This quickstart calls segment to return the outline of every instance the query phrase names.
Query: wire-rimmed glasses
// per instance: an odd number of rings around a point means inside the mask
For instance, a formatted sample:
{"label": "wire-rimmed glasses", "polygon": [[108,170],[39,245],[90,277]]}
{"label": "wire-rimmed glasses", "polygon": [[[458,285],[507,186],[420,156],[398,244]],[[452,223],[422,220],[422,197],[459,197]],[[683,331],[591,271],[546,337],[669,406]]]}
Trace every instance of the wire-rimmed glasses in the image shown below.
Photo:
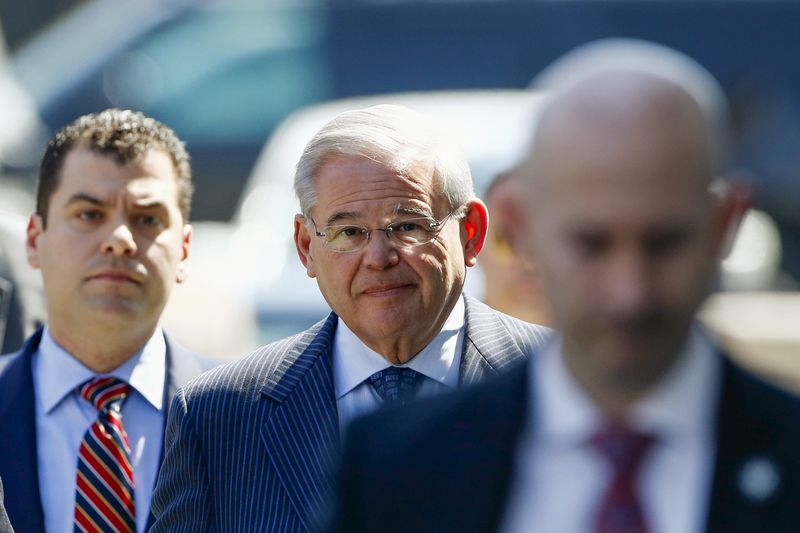
{"label": "wire-rimmed glasses", "polygon": [[373,231],[382,231],[399,246],[414,246],[427,243],[434,239],[449,219],[454,215],[456,211],[452,211],[439,221],[431,217],[416,217],[403,219],[390,223],[384,228],[368,228],[356,225],[329,225],[319,229],[312,218],[316,236],[322,238],[324,243],[333,251],[344,253],[356,252],[364,247],[369,241]]}

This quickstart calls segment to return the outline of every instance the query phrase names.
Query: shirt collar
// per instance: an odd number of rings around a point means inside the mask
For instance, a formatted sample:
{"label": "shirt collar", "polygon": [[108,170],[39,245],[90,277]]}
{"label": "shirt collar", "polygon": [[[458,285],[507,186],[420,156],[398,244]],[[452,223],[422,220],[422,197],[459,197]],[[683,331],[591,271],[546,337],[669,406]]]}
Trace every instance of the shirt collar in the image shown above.
{"label": "shirt collar", "polygon": [[[429,344],[406,364],[399,366],[410,368],[429,378],[452,388],[458,386],[458,373],[453,370],[460,358],[458,351],[459,342],[465,322],[465,306],[463,298],[459,298],[439,332]],[[340,318],[336,331],[334,341],[334,379],[337,399],[341,398],[375,373],[392,365],[382,356],[365,345]]]}
{"label": "shirt collar", "polygon": [[[49,413],[68,395],[87,380],[94,378],[97,374],[83,364],[69,353],[54,340],[48,327],[45,326],[34,363],[34,372],[38,374],[39,392],[45,413]],[[146,344],[121,366],[107,374],[118,378],[130,384],[132,388],[157,409],[162,411],[166,366],[166,345],[162,330],[158,327]]]}
{"label": "shirt collar", "polygon": [[656,388],[634,407],[630,417],[632,425],[641,430],[657,435],[661,438],[689,438],[712,431],[715,412],[715,399],[718,395],[721,372],[721,361],[709,336],[699,327],[693,327],[681,357]]}
{"label": "shirt collar", "polygon": [[[685,347],[674,366],[653,390],[633,407],[629,420],[630,424],[640,430],[653,433],[662,438],[681,438],[711,432],[715,399],[717,394],[721,369],[712,342],[700,328],[693,327]],[[531,390],[535,407],[532,411],[534,432],[545,441],[569,442],[575,445],[585,443],[601,422],[601,413],[574,380],[562,360],[560,338],[556,338],[533,359],[531,381],[534,385]]]}

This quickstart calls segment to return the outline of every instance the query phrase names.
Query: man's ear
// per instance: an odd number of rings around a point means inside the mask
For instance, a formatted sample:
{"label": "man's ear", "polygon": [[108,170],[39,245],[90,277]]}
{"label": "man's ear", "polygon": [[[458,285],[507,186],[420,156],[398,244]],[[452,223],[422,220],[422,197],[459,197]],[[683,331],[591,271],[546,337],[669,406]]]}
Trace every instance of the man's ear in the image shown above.
{"label": "man's ear", "polygon": [[718,259],[722,260],[729,254],[734,244],[739,227],[752,204],[752,186],[742,178],[734,178],[726,180],[725,185],[714,186],[712,193],[714,195],[716,220],[715,249]]}
{"label": "man's ear", "polygon": [[488,210],[484,203],[478,199],[474,199],[466,204],[467,208],[462,227],[462,240],[464,247],[465,266],[472,267],[477,263],[477,257],[483,247],[487,235],[488,223]]}
{"label": "man's ear", "polygon": [[33,213],[29,219],[26,231],[26,248],[27,260],[31,267],[38,269],[41,265],[39,254],[39,239],[44,231],[44,222],[42,218],[39,214]]}
{"label": "man's ear", "polygon": [[182,229],[182,240],[181,247],[182,255],[177,268],[176,277],[176,283],[182,283],[186,278],[187,274],[188,262],[190,255],[192,236],[193,238],[193,227],[189,224],[185,224]]}
{"label": "man's ear", "polygon": [[312,236],[311,232],[306,222],[306,218],[301,214],[296,214],[294,221],[294,240],[299,257],[302,263],[307,268],[307,275],[312,278],[316,277],[313,259],[310,249]]}

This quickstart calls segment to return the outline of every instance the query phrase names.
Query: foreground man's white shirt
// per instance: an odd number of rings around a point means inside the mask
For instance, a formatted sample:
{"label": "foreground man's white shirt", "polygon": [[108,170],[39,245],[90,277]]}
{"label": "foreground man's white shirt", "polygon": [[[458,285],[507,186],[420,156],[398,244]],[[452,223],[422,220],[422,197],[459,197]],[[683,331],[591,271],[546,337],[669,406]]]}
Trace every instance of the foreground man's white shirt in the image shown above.
{"label": "foreground man's white shirt", "polygon": [[[526,424],[517,454],[509,501],[500,531],[504,533],[586,533],[592,531],[595,511],[607,486],[611,471],[604,459],[585,443],[602,422],[600,413],[574,381],[560,357],[560,340],[556,340],[540,353],[531,358],[530,397],[533,406]],[[710,340],[695,327],[679,360],[661,383],[635,407],[629,420],[631,427],[655,435],[656,439],[640,469],[638,483],[640,501],[651,533],[693,533],[704,531],[714,462],[714,427],[721,369],[721,360]]]}

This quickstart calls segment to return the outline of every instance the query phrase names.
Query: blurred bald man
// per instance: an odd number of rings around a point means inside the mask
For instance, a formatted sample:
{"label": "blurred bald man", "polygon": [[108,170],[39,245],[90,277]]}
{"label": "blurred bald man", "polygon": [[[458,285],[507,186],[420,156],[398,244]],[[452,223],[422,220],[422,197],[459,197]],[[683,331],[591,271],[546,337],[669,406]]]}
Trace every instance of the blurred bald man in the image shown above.
{"label": "blurred bald man", "polygon": [[[714,285],[720,259],[738,215],[738,205],[724,179],[728,159],[725,102],[717,83],[698,64],[673,50],[641,41],[616,40],[593,43],[563,58],[539,82],[555,94],[541,117],[530,156],[520,167],[528,192],[520,224],[529,229],[521,253],[536,262],[559,337],[516,373],[468,393],[422,406],[416,413],[403,412],[403,424],[385,414],[354,425],[348,439],[338,531],[389,531],[616,532],[791,532],[800,527],[800,401],[737,368],[695,320],[696,310]],[[403,516],[402,525],[385,527],[391,516]],[[452,502],[449,513],[442,511],[441,498]]]}

